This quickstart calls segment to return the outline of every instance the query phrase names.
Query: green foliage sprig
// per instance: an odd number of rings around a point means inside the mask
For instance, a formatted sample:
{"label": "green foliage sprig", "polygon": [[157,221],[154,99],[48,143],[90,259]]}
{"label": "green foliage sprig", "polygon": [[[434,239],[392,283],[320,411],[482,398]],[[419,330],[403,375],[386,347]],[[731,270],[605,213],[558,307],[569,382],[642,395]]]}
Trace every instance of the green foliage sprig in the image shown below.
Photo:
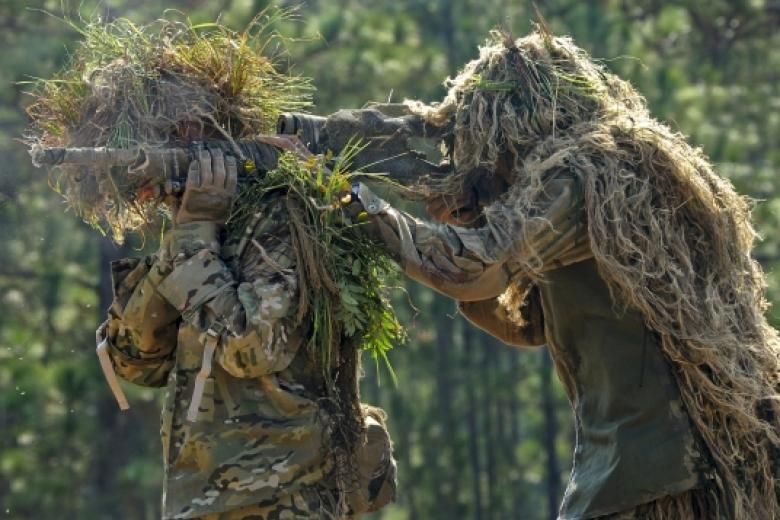
{"label": "green foliage sprig", "polygon": [[311,250],[298,253],[298,258],[310,256],[317,263],[316,267],[298,265],[299,276],[309,276],[298,288],[307,292],[304,299],[309,302],[308,311],[313,320],[309,346],[317,352],[325,367],[342,341],[356,341],[362,350],[369,353],[377,365],[383,362],[395,382],[395,374],[387,356],[394,343],[404,341],[406,334],[388,297],[389,282],[397,278],[398,270],[388,253],[361,228],[367,224],[352,221],[343,211],[344,195],[349,193],[356,174],[349,171],[349,163],[360,147],[351,144],[333,163],[331,169],[325,166],[333,157],[314,157],[304,160],[292,153],[285,153],[280,156],[277,168],[241,190],[234,206],[234,211],[228,223],[232,232],[239,233],[244,229],[256,211],[257,201],[270,191],[283,190],[287,194],[290,210],[298,213],[290,218],[299,218],[304,224],[307,236],[297,245]]}

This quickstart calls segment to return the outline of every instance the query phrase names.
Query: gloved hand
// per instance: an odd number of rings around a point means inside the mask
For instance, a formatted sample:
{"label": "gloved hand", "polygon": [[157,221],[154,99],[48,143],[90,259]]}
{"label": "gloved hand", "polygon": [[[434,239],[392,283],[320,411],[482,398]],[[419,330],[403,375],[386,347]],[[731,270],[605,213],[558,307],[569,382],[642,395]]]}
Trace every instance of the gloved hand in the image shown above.
{"label": "gloved hand", "polygon": [[211,222],[222,226],[229,216],[233,199],[236,191],[238,173],[236,160],[231,156],[226,156],[219,150],[201,150],[197,160],[192,161],[189,168],[185,190],[178,208],[175,213],[174,222],[175,226],[196,222]]}
{"label": "gloved hand", "polygon": [[392,226],[383,220],[388,219],[394,223],[399,212],[386,201],[378,196],[367,186],[363,182],[353,183],[349,197],[350,202],[343,209],[345,216],[355,223],[360,223],[360,229],[364,234],[384,247],[391,254],[398,257],[400,249],[400,241]]}

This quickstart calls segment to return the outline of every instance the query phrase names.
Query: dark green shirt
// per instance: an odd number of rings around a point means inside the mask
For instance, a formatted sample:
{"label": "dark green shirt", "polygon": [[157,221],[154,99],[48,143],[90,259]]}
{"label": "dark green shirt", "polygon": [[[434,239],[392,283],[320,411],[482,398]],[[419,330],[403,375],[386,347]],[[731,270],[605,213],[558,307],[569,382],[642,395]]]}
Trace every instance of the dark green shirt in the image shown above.
{"label": "dark green shirt", "polygon": [[676,494],[697,487],[704,470],[701,457],[673,373],[660,348],[658,336],[646,327],[637,311],[616,309],[606,285],[599,275],[594,259],[547,272],[539,285],[547,342],[575,413],[576,443],[571,477],[560,510],[560,519],[590,518],[626,510],[663,496]]}

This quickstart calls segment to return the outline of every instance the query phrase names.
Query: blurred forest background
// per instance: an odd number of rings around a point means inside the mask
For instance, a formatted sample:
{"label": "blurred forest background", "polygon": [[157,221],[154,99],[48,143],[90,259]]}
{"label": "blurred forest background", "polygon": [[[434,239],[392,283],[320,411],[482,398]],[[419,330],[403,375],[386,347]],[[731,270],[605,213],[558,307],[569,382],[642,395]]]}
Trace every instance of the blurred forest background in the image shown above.
{"label": "blurred forest background", "polygon": [[[108,0],[68,5],[57,1],[1,0],[0,5],[0,439],[0,519],[159,519],[161,456],[157,431],[160,392],[132,390],[130,411],[121,414],[102,378],[94,352],[94,332],[111,297],[107,273],[109,259],[138,253],[139,244],[116,247],[66,212],[60,197],[48,189],[44,171],[33,169],[23,146],[17,140],[25,125],[26,86],[16,82],[51,75],[63,65],[79,34],[45,13],[128,18],[140,23],[160,17],[163,7],[180,9],[197,21],[211,21],[221,12],[225,22],[238,30],[268,4],[261,0],[177,1]],[[400,381],[397,386],[367,363],[362,398],[387,408],[399,463],[399,501],[380,516],[384,519],[553,519],[569,470],[573,437],[571,413],[544,349],[522,351],[507,347],[469,327],[458,317],[453,303],[415,285],[407,288],[419,312],[405,312],[411,341],[390,354]],[[777,0],[536,0],[555,33],[568,34],[616,73],[631,80],[647,97],[654,113],[702,147],[742,192],[757,199],[755,217],[764,239],[754,252],[769,274],[769,299],[780,302],[780,184],[775,173],[780,165],[780,6]],[[443,96],[442,80],[475,56],[489,29],[499,24],[522,36],[534,15],[531,1],[519,0],[308,0],[301,8],[299,22],[279,27],[285,35],[302,38],[289,44],[290,64],[317,85],[315,112],[321,114],[374,101],[409,97],[435,101]],[[774,325],[780,324],[780,305],[771,310]]]}

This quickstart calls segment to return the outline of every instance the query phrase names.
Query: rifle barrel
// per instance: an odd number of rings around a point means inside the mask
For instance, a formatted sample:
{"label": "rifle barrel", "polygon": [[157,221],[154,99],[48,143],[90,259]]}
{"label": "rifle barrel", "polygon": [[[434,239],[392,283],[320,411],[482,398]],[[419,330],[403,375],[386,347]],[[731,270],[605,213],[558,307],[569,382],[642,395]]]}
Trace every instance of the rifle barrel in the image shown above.
{"label": "rifle barrel", "polygon": [[33,147],[30,151],[32,161],[35,166],[55,166],[64,164],[83,165],[98,169],[108,169],[115,166],[126,167],[129,176],[140,175],[148,176],[150,172],[157,172],[164,177],[184,177],[190,162],[190,151],[184,148],[157,149],[147,150],[140,148],[129,149],[102,147],[89,148]]}

